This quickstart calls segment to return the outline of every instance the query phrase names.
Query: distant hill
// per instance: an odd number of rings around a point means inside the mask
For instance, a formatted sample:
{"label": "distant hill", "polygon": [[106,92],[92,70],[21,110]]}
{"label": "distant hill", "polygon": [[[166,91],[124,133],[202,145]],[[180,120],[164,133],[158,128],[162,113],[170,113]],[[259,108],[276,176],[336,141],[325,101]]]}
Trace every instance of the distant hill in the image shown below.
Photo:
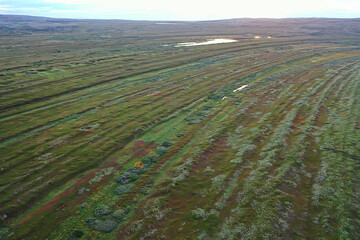
{"label": "distant hill", "polygon": [[123,37],[145,37],[162,36],[166,37],[183,36],[203,36],[212,35],[216,32],[219,35],[236,35],[239,37],[252,38],[252,35],[269,35],[275,37],[325,37],[329,36],[336,37],[360,37],[360,18],[352,19],[318,18],[299,18],[267,19],[263,18],[253,19],[247,18],[207,21],[143,21],[121,20],[94,20],[72,19],[63,19],[40,17],[17,15],[0,15],[0,35],[16,35],[44,33],[71,33],[75,32],[105,34],[121,33]]}

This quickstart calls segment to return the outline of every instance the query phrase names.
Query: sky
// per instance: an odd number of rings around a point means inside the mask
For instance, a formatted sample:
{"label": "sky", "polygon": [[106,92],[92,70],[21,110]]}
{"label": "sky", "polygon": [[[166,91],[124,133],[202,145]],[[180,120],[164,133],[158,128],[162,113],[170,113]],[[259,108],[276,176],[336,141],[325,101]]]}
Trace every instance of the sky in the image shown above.
{"label": "sky", "polygon": [[360,17],[360,0],[181,0],[177,1],[173,0],[0,0],[0,14],[10,14],[40,16],[63,18],[114,19],[145,20],[209,20],[239,18],[275,18],[298,17],[321,17],[344,18],[356,18]]}

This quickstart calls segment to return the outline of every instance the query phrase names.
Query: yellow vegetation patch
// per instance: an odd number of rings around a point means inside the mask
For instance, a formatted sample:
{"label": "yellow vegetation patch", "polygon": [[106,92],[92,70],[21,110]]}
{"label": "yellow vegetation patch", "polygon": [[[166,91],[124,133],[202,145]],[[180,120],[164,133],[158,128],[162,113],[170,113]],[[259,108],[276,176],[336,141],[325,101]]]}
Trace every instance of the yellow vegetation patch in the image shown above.
{"label": "yellow vegetation patch", "polygon": [[144,166],[142,161],[138,161],[140,162],[136,162],[134,165],[134,167],[141,168],[145,167]]}

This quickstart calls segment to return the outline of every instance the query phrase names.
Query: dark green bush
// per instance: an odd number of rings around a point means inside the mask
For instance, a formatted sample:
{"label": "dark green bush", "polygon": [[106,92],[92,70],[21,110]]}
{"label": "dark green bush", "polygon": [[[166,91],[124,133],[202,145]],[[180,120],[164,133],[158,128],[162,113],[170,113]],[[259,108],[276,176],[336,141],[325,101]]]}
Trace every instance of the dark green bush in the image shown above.
{"label": "dark green bush", "polygon": [[147,160],[144,160],[144,167],[142,168],[136,167],[132,167],[128,168],[126,172],[115,179],[116,182],[122,184],[127,184],[132,182],[138,179],[138,175],[140,175],[146,172],[147,171],[147,167],[149,167],[152,160],[153,159],[147,158]]}
{"label": "dark green bush", "polygon": [[219,94],[215,93],[213,94],[209,96],[208,95],[208,99],[213,100],[218,100],[222,99],[223,96],[221,95],[217,95]]}
{"label": "dark green bush", "polygon": [[87,218],[85,221],[86,224],[90,226],[93,226],[97,220],[95,219],[97,218],[89,217],[91,218]]}
{"label": "dark green bush", "polygon": [[115,180],[117,183],[126,184],[134,181],[138,178],[137,174],[129,172],[125,172],[125,173],[116,178]]}
{"label": "dark green bush", "polygon": [[150,165],[152,163],[151,159],[147,158],[144,158],[142,161],[144,165]]}
{"label": "dark green bush", "polygon": [[99,204],[101,205],[97,205],[94,212],[94,216],[98,217],[108,215],[111,213],[109,206],[108,206],[104,204]]}
{"label": "dark green bush", "polygon": [[214,107],[210,105],[206,105],[202,108],[205,110],[209,110],[213,108]]}
{"label": "dark green bush", "polygon": [[112,217],[119,222],[122,221],[125,216],[129,213],[131,208],[129,207],[131,206],[128,206],[124,209],[119,209],[113,212]]}
{"label": "dark green bush", "polygon": [[144,167],[145,168],[131,167],[128,169],[127,168],[127,172],[131,174],[132,175],[140,175],[146,172],[147,169]]}
{"label": "dark green bush", "polygon": [[195,116],[196,115],[200,117],[206,117],[206,114],[203,112],[195,112]]}
{"label": "dark green bush", "polygon": [[84,234],[84,232],[80,230],[76,230],[72,232],[71,237],[76,238],[81,238]]}
{"label": "dark green bush", "polygon": [[166,142],[163,142],[162,146],[167,148],[173,145],[173,143],[169,141],[164,141]]}
{"label": "dark green bush", "polygon": [[112,216],[115,220],[120,221],[122,221],[126,214],[124,210],[120,209],[116,210],[115,212],[113,212]]}
{"label": "dark green bush", "polygon": [[9,228],[3,227],[5,228],[0,227],[0,239],[5,239],[8,235],[11,229]]}
{"label": "dark green bush", "polygon": [[148,195],[151,191],[149,189],[145,188],[141,188],[140,192],[144,195]]}
{"label": "dark green bush", "polygon": [[199,118],[193,120],[192,119],[191,124],[197,124],[201,122],[202,120]]}
{"label": "dark green bush", "polygon": [[115,189],[115,193],[118,195],[120,195],[124,194],[128,192],[132,189],[132,186],[129,184],[125,184],[123,185],[122,185]]}
{"label": "dark green bush", "polygon": [[144,158],[143,161],[144,164],[151,164],[157,162],[159,158],[159,155],[155,154],[150,154]]}
{"label": "dark green bush", "polygon": [[192,121],[193,120],[189,117],[185,117],[184,120],[188,122]]}
{"label": "dark green bush", "polygon": [[118,223],[116,221],[108,219],[109,220],[102,221],[96,220],[95,224],[94,225],[94,229],[103,232],[110,232],[114,230],[117,227]]}
{"label": "dark green bush", "polygon": [[184,130],[182,133],[181,131],[178,135],[177,133],[177,137],[181,137],[185,135],[185,134]]}
{"label": "dark green bush", "polygon": [[167,152],[167,148],[163,146],[159,147],[157,147],[156,151],[160,156],[165,154]]}

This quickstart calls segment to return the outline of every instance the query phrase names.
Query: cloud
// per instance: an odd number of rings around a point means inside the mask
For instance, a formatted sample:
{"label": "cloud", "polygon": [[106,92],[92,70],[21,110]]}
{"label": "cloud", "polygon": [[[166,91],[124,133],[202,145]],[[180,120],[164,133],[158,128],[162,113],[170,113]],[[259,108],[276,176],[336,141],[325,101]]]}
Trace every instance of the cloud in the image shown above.
{"label": "cloud", "polygon": [[349,12],[353,12],[358,14],[360,17],[360,1],[348,0],[331,0],[329,4],[330,8],[334,10],[341,10]]}
{"label": "cloud", "polygon": [[45,3],[52,3],[61,4],[78,5],[101,5],[101,2],[106,2],[106,0],[102,1],[96,0],[44,0]]}
{"label": "cloud", "polygon": [[192,19],[223,18],[248,17],[287,17],[306,12],[323,12],[337,10],[349,11],[353,12],[359,10],[359,1],[355,0],[307,0],[297,1],[285,0],[259,1],[224,0],[220,1],[196,0],[182,0],[177,3],[167,0],[151,0],[153,1],[143,0],[121,1],[115,0],[46,0],[46,2],[70,5],[81,5],[90,9],[95,8],[101,12],[114,12],[115,10],[121,13],[129,11],[142,13],[146,12],[148,13],[152,11],[172,14]]}
{"label": "cloud", "polygon": [[77,10],[73,10],[59,9],[54,9],[50,11],[53,13],[80,13],[83,11]]}
{"label": "cloud", "polygon": [[129,1],[109,0],[34,0],[30,1],[24,0],[8,0],[7,5],[11,5],[15,7],[41,7],[45,6],[52,7],[53,11],[47,14],[56,13],[57,15],[64,13],[67,17],[84,18],[125,18],[129,16],[140,16],[135,19],[164,20],[202,20],[249,17],[271,17],[275,18],[288,17],[320,16],[335,17],[353,16],[360,15],[360,1],[356,0],[270,0],[221,0],[216,1],[202,0],[182,0],[177,2],[166,0],[133,0]]}

